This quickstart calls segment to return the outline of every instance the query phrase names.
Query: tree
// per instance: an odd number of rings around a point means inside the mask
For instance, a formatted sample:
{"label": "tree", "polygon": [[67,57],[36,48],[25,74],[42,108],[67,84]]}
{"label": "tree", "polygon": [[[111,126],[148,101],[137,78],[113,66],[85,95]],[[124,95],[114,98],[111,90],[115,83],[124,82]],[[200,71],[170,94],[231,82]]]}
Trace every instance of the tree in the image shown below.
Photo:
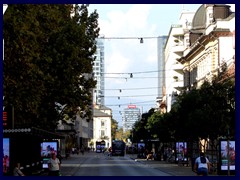
{"label": "tree", "polygon": [[116,134],[118,127],[118,122],[116,120],[112,119],[111,120],[111,135],[114,140],[116,138]]}
{"label": "tree", "polygon": [[140,120],[135,122],[133,126],[134,131],[133,138],[134,136],[134,141],[139,142],[142,140],[145,140],[149,138],[149,133],[146,126],[148,121],[148,117],[149,118],[153,115],[155,110],[153,108],[151,109],[146,113],[143,113],[141,118]]}
{"label": "tree", "polygon": [[78,106],[82,111],[86,111],[85,116],[91,117],[92,88],[94,88],[96,84],[91,75],[92,71],[93,56],[96,50],[96,39],[99,35],[98,20],[98,15],[95,11],[89,15],[87,5],[76,6],[63,4],[55,5],[24,5],[19,4],[15,5],[9,5],[4,17],[4,31],[5,49],[4,72],[4,94],[5,98],[4,103],[5,107],[14,106],[15,114],[15,122],[17,126],[33,126],[40,127],[51,130],[55,129],[57,120],[61,119],[56,108],[56,102],[62,104],[67,104],[65,115],[75,115]]}
{"label": "tree", "polygon": [[175,104],[173,104],[171,111],[165,114],[161,114],[158,112],[156,112],[149,117],[146,124],[137,122],[135,125],[135,128],[142,136],[148,128],[151,132],[153,137],[158,137],[160,141],[165,142],[174,140],[177,141],[190,141],[188,142],[198,141],[200,137],[200,139],[210,139],[212,142],[220,137],[225,137],[227,136],[234,137],[235,133],[235,115],[235,84],[233,79],[225,79],[225,81],[221,81],[221,77],[215,77],[211,83],[206,81],[199,89],[194,89],[179,96]]}
{"label": "tree", "polygon": [[176,131],[175,136],[180,139],[188,139],[195,140],[199,138],[205,139],[209,138],[212,139],[216,139],[222,136],[226,136],[227,130],[231,129],[232,130],[230,134],[233,137],[235,133],[234,130],[235,116],[234,118],[235,108],[235,100],[234,96],[235,92],[235,86],[233,80],[226,81],[223,83],[219,81],[218,77],[215,77],[212,82],[204,82],[200,89],[195,89],[180,96],[175,110],[177,112],[176,119],[176,125],[175,127]]}
{"label": "tree", "polygon": [[170,128],[170,124],[167,118],[166,119],[166,114],[161,114],[159,111],[152,114],[152,116],[148,118],[148,122],[147,123],[146,128],[149,129],[153,137],[154,138],[158,138],[160,142],[170,142],[171,140],[171,134],[172,130]]}
{"label": "tree", "polygon": [[117,129],[115,137],[115,140],[123,140],[123,128],[119,128],[121,129]]}

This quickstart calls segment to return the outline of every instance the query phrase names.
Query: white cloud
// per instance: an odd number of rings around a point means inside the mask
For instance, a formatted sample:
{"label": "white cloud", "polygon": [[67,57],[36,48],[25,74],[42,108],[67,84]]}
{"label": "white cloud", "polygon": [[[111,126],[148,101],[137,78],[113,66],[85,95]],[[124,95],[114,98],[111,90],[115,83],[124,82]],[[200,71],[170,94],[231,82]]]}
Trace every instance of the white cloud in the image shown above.
{"label": "white cloud", "polygon": [[144,29],[148,25],[147,22],[148,17],[151,6],[149,5],[143,4],[145,5],[138,4],[137,5],[133,5],[131,9],[130,9],[126,15],[127,19],[128,27],[130,27],[136,29]]}
{"label": "white cloud", "polygon": [[124,72],[124,70],[128,67],[129,63],[129,59],[125,58],[122,54],[122,53],[117,50],[114,50],[114,53],[112,54],[111,55],[108,59],[107,63],[106,64],[107,68],[106,66],[106,73],[119,73]]}
{"label": "white cloud", "polygon": [[[131,6],[127,11],[121,10],[112,10],[107,13],[107,18],[103,20],[101,18],[99,21],[100,29],[100,34],[102,34],[106,37],[124,37],[122,38],[131,37],[137,39],[115,39],[105,40],[106,52],[105,51],[106,72],[135,72],[139,69],[144,69],[145,63],[157,63],[156,50],[156,41],[150,40],[144,40],[144,44],[140,44],[140,39],[137,38],[149,36],[156,33],[156,24],[148,24],[149,17],[151,10],[152,5],[144,4],[136,4]],[[115,7],[118,8],[118,6]]]}
{"label": "white cloud", "polygon": [[[107,19],[101,20],[103,19],[99,19],[99,24],[101,28],[100,33],[105,35],[106,37],[109,36],[122,36],[120,37],[132,36],[132,37],[140,35],[145,35],[146,31],[148,33],[155,29],[155,26],[152,26],[147,23],[149,16],[150,11],[151,9],[151,5],[144,4],[144,5],[137,4],[135,5],[130,6],[130,9],[126,12],[118,10],[111,10],[111,11],[107,13]],[[117,5],[116,8],[118,7]]]}

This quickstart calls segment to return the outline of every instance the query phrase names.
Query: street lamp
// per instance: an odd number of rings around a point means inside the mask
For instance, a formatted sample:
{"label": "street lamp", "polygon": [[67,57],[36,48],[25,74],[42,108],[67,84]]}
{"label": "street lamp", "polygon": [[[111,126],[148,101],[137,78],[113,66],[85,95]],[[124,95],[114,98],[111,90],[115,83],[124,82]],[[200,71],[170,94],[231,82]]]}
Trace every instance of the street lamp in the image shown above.
{"label": "street lamp", "polygon": [[134,129],[132,127],[132,139],[131,140],[133,145],[133,139],[134,133]]}

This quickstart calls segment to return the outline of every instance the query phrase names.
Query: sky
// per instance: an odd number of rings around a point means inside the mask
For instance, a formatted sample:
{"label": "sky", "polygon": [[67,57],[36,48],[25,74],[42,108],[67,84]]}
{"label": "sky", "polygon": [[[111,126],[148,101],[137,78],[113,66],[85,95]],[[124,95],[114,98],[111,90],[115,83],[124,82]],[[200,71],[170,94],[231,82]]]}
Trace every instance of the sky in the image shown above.
{"label": "sky", "polygon": [[[100,35],[105,37],[104,41],[105,51],[104,49],[105,67],[105,105],[112,109],[113,118],[119,122],[119,126],[122,126],[122,112],[129,104],[133,104],[140,108],[142,113],[148,112],[152,108],[156,107],[157,87],[158,86],[157,79],[158,75],[157,58],[157,36],[168,35],[170,28],[172,24],[178,24],[180,15],[183,10],[194,12],[202,5],[200,4],[90,4],[88,10],[92,12],[96,9],[99,15],[99,19]],[[144,43],[141,43],[139,38],[143,38]],[[133,77],[129,78],[132,72]]]}

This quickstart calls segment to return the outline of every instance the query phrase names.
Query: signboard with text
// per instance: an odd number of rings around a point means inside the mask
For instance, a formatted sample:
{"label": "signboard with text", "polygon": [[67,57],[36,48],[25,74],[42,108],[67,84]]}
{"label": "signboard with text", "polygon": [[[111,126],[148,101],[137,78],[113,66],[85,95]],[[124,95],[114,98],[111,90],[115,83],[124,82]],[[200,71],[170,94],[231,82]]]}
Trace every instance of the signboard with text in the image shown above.
{"label": "signboard with text", "polygon": [[128,108],[131,109],[135,109],[136,107],[136,105],[128,105]]}

